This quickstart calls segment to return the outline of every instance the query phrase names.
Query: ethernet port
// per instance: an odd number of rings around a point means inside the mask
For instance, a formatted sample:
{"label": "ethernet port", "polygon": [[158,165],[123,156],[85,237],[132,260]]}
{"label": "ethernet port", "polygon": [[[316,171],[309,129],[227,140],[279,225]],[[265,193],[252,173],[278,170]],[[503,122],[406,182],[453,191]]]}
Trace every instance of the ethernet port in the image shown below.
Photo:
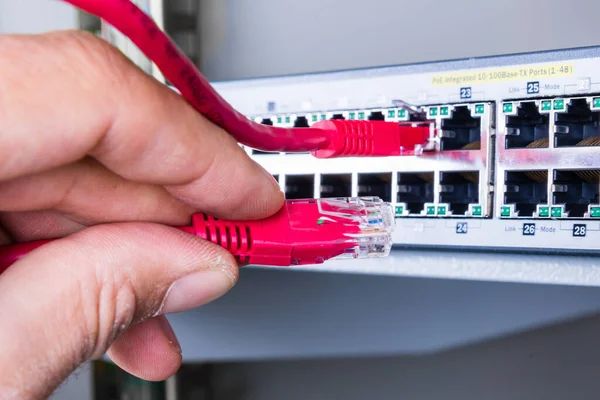
{"label": "ethernet port", "polygon": [[466,106],[457,106],[452,113],[451,117],[446,119],[442,119],[441,126],[441,151],[467,149],[468,150],[476,150],[480,149],[481,130],[481,119],[472,117],[470,109]]}
{"label": "ethernet port", "polygon": [[507,171],[505,175],[504,198],[504,205],[515,204],[515,210],[520,217],[531,217],[535,212],[538,204],[548,204],[548,199],[547,190],[548,186],[547,171],[542,170],[538,171]]}
{"label": "ethernet port", "polygon": [[308,199],[314,197],[314,175],[286,175],[285,193],[286,199]]}
{"label": "ethernet port", "polygon": [[352,174],[328,174],[326,175],[321,175],[321,180],[320,195],[322,198],[339,197],[350,197],[352,194]]}
{"label": "ethernet port", "polygon": [[308,120],[305,116],[298,116],[294,122],[294,127],[301,128],[306,128],[310,126]]}
{"label": "ethernet port", "polygon": [[479,171],[469,171],[467,172],[440,172],[440,203],[449,204],[449,208],[453,215],[465,215],[469,209],[470,204],[479,204]]}
{"label": "ethernet port", "polygon": [[568,104],[565,112],[555,114],[555,147],[596,146],[600,145],[600,129],[599,125],[600,117],[600,112],[592,112],[586,99],[572,99]]}
{"label": "ethernet port", "polygon": [[368,120],[375,121],[385,121],[385,115],[380,111],[373,111],[375,112],[371,112],[368,118]]}
{"label": "ethernet port", "polygon": [[565,205],[565,212],[572,218],[582,218],[588,211],[589,204],[599,204],[599,193],[600,171],[588,170],[556,170],[554,173],[552,189],[553,197],[553,204],[558,205]]}
{"label": "ethernet port", "polygon": [[531,100],[530,102],[523,102],[519,104],[516,115],[506,116],[505,149],[524,148],[530,147],[537,148],[548,148],[549,126],[549,114],[540,114],[537,104]]}
{"label": "ethernet port", "polygon": [[[277,152],[266,152],[258,150],[253,149],[252,151],[252,155],[269,155],[280,154]],[[266,125],[273,126],[273,121],[269,118],[263,118],[261,122],[261,124]]]}
{"label": "ethernet port", "polygon": [[373,173],[371,174],[359,174],[358,179],[358,196],[373,196],[381,198],[384,202],[391,202],[391,189],[392,173],[383,173],[381,174]]}
{"label": "ethernet port", "polygon": [[333,120],[345,120],[345,118],[343,114],[339,113],[335,114],[333,114],[331,118]]}
{"label": "ethernet port", "polygon": [[426,203],[434,203],[434,172],[427,172],[425,173],[398,173],[398,190],[397,199],[398,203],[406,203],[408,214],[419,215],[424,209]]}

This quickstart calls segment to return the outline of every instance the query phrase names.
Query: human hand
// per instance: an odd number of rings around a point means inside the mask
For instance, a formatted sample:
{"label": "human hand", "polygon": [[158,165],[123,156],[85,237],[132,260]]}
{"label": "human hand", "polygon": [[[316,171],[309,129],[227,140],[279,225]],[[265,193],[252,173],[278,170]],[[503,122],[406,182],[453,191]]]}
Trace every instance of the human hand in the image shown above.
{"label": "human hand", "polygon": [[29,399],[46,397],[83,362],[107,354],[122,368],[145,380],[165,380],[177,370],[182,360],[180,348],[164,315],[202,306],[226,293],[238,279],[237,263],[224,249],[164,225],[188,225],[192,213],[199,211],[230,219],[261,219],[274,213],[283,205],[283,196],[272,177],[248,157],[231,137],[198,114],[180,96],[146,76],[109,45],[91,35],[70,32],[35,36],[0,36],[0,244],[68,236],[27,254],[0,277],[0,398]]}

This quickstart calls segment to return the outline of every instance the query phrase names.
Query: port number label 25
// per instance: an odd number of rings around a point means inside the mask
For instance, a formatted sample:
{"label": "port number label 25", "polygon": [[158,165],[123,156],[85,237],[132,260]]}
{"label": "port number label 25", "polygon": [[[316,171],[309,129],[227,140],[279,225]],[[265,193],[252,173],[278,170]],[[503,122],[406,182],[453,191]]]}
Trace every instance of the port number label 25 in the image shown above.
{"label": "port number label 25", "polygon": [[528,82],[527,85],[527,94],[538,94],[540,91],[540,83],[538,82]]}
{"label": "port number label 25", "polygon": [[463,99],[471,99],[472,97],[472,88],[470,87],[460,88],[460,98]]}
{"label": "port number label 25", "polygon": [[526,223],[524,224],[523,225],[523,235],[526,236],[535,236],[536,230],[536,224]]}
{"label": "port number label 25", "polygon": [[587,228],[585,224],[575,224],[573,227],[573,237],[586,237],[587,232]]}

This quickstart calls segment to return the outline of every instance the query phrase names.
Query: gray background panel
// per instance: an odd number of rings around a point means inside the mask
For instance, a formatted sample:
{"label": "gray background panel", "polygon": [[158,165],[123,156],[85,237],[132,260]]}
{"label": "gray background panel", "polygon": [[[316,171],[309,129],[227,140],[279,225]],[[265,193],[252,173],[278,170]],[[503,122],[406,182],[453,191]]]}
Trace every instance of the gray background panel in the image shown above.
{"label": "gray background panel", "polygon": [[435,1],[381,0],[366,1],[316,0],[294,1],[250,0],[203,0],[202,19],[206,31],[202,36],[203,69],[209,78],[218,80],[364,67],[517,53],[597,45],[600,29],[597,18],[600,13],[600,2],[577,0],[567,2],[532,0],[483,1],[475,0]]}

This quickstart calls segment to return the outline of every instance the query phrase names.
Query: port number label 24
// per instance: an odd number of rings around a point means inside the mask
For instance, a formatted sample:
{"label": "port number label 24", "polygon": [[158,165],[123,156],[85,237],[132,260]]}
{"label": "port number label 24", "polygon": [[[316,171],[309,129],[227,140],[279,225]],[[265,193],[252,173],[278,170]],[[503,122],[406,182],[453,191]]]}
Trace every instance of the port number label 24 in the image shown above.
{"label": "port number label 24", "polygon": [[523,224],[523,235],[526,236],[535,236],[536,230],[536,225],[531,223],[527,223]]}
{"label": "port number label 24", "polygon": [[460,98],[463,99],[471,99],[472,97],[472,88],[470,87],[460,88]]}
{"label": "port number label 24", "polygon": [[538,82],[528,82],[527,85],[527,94],[538,94],[540,91],[540,83]]}
{"label": "port number label 24", "polygon": [[585,224],[574,224],[573,229],[573,237],[586,237],[587,232],[587,228]]}
{"label": "port number label 24", "polygon": [[468,223],[464,222],[459,222],[461,223],[457,223],[456,228],[456,234],[467,234],[468,232]]}

